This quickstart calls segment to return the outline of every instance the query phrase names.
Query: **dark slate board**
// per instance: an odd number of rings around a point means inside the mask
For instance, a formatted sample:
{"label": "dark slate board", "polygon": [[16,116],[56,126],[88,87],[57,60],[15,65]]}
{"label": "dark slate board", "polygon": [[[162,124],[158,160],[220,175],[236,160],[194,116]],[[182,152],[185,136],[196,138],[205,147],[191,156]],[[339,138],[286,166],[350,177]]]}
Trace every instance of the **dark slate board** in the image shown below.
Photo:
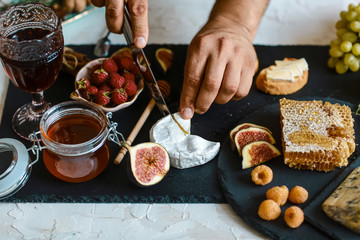
{"label": "dark slate board", "polygon": [[[222,145],[218,160],[218,172],[222,188],[229,203],[242,218],[253,227],[275,239],[326,239],[327,237],[313,228],[312,226],[306,223],[297,229],[292,229],[287,226],[283,219],[283,213],[285,209],[295,204],[287,203],[281,207],[282,213],[280,217],[274,221],[265,221],[258,217],[257,212],[259,206],[262,201],[266,199],[266,191],[272,187],[285,185],[290,189],[297,185],[303,186],[309,193],[309,200],[303,204],[298,206],[303,208],[328,185],[331,183],[334,178],[346,168],[337,169],[330,172],[323,172],[291,169],[283,163],[283,155],[265,163],[268,166],[273,170],[274,178],[270,184],[263,186],[258,186],[253,183],[251,179],[251,172],[255,167],[242,170],[241,159],[238,155],[237,150],[233,151],[230,144],[229,136]],[[282,152],[279,104],[273,103],[264,106],[244,117],[238,124],[245,123],[252,123],[264,126],[270,129],[276,142],[275,146]],[[330,98],[320,99],[315,97],[311,99],[324,100],[335,103],[345,104],[353,108],[352,104]],[[356,137],[360,138],[360,123],[358,120],[355,124]],[[352,163],[359,152],[360,147],[358,145],[355,152],[348,160]],[[305,97],[297,100],[310,100]]]}
{"label": "dark slate board", "polygon": [[[105,171],[93,180],[83,183],[74,184],[61,181],[51,175],[47,170],[41,158],[34,166],[29,180],[21,190],[11,197],[1,201],[8,202],[84,202],[88,203],[103,202],[150,203],[226,203],[218,182],[217,173],[217,163],[216,159],[202,166],[185,170],[171,169],[165,179],[160,183],[154,186],[146,188],[141,188],[133,185],[129,180],[126,173],[128,153],[120,165],[116,165],[112,162],[119,150],[117,144],[110,144],[111,152],[110,161]],[[155,51],[160,45],[150,45],[146,49],[158,79],[164,79],[170,81],[172,86],[172,91],[168,102],[171,112],[177,111],[180,92],[180,87],[183,79],[182,74],[187,46],[183,45],[170,46],[162,45],[160,47],[171,47],[175,54],[174,65],[165,76],[160,74],[153,58]],[[30,147],[30,143],[19,138],[13,131],[10,124],[12,116],[16,109],[27,102],[31,101],[30,94],[23,92],[10,83],[7,95],[3,117],[0,127],[0,138],[10,137],[18,139]],[[134,104],[127,108],[114,113],[112,120],[118,123],[117,130],[127,137],[149,102],[149,94],[146,89],[140,95]],[[62,72],[55,83],[44,93],[46,100],[54,104],[70,100],[70,94],[74,89],[74,76]],[[222,138],[215,132],[207,131],[215,126],[211,123],[201,124],[206,120],[196,116],[192,123],[194,134],[199,134],[208,140],[217,141]],[[152,125],[163,116],[155,107],[132,145],[149,141],[149,131]],[[69,46],[80,52],[85,53],[92,59],[96,58],[92,55],[94,45],[86,46]],[[110,54],[120,48],[125,46],[112,46]]]}
{"label": "dark slate board", "polygon": [[[34,166],[28,182],[20,191],[10,198],[1,201],[6,202],[78,202],[97,203],[101,202],[122,203],[225,203],[228,192],[224,186],[219,184],[219,179],[223,182],[224,178],[220,167],[218,175],[218,156],[203,166],[182,170],[171,168],[166,178],[159,184],[149,188],[139,188],[131,184],[126,174],[126,162],[116,166],[111,161],[105,171],[93,180],[85,183],[72,184],[60,181],[48,173],[41,159]],[[355,105],[359,104],[360,72],[341,75],[336,74],[326,66],[328,55],[328,46],[255,46],[259,60],[259,69],[269,66],[276,60],[286,57],[306,58],[310,67],[309,82],[304,88],[288,97],[293,99],[316,96],[320,98],[330,97],[346,101]],[[230,130],[245,117],[266,104],[276,104],[282,96],[273,96],[257,91],[253,83],[249,96],[239,101],[232,101],[224,105],[213,104],[207,113],[202,115],[195,115],[192,121],[192,133],[209,140],[221,142],[225,146],[229,144],[227,137]],[[165,79],[171,83],[172,89],[170,97],[167,101],[172,112],[177,111],[183,79],[183,70],[186,57],[187,45],[148,45],[145,50],[158,79]],[[16,109],[30,100],[30,96],[10,84],[2,121],[0,127],[0,138],[10,137],[19,139],[13,132],[10,126],[10,120]],[[118,130],[127,137],[149,101],[148,94],[145,89],[134,104],[128,108],[115,113],[112,120],[119,123]],[[45,97],[54,104],[64,101],[70,100],[69,96],[74,87],[74,77],[65,73],[61,73],[54,85],[45,92]],[[175,53],[173,66],[166,75],[161,75],[154,58],[156,49],[160,47],[171,48]],[[155,107],[133,144],[149,141],[149,131],[151,127],[162,115]],[[325,238],[319,231],[307,224],[302,227],[292,231],[293,235],[288,238],[296,238],[298,233],[308,231],[312,233],[310,239]],[[264,223],[258,224],[257,229],[266,235],[276,238],[282,238],[281,232],[285,223],[279,218],[278,222],[281,226],[279,236],[263,227]],[[96,58],[92,53],[94,46],[90,45],[70,46],[75,50],[86,54],[92,59]],[[252,200],[249,207],[255,206],[264,196],[253,191],[243,192]],[[115,144],[111,144],[111,160],[119,150]],[[252,215],[239,215],[251,225]],[[322,185],[318,182],[313,182],[313,189],[320,189]],[[112,46],[110,54],[114,52],[124,46]],[[261,123],[266,126],[269,118],[265,117]],[[31,143],[21,140],[29,147]],[[249,179],[246,184],[250,187],[251,183]],[[335,176],[337,172],[331,173]]]}
{"label": "dark slate board", "polygon": [[360,166],[360,161],[358,158],[352,165],[347,168],[332,181],[313,201],[305,207],[304,212],[307,220],[315,226],[327,233],[331,237],[338,240],[347,240],[360,239],[359,235],[342,225],[334,221],[330,218],[323,212],[321,208],[322,204],[339,185],[355,168]]}

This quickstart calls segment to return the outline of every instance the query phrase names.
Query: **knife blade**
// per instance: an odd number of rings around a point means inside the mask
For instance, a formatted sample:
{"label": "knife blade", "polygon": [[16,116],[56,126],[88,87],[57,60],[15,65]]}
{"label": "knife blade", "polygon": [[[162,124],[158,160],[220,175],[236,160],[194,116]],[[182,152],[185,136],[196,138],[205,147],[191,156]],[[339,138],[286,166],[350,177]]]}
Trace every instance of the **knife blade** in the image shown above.
{"label": "knife blade", "polygon": [[152,96],[160,111],[164,116],[171,114],[169,109],[159,88],[158,84],[152,71],[148,61],[143,50],[135,47],[133,40],[132,32],[130,15],[126,3],[124,9],[124,15],[123,32],[127,43],[131,48],[133,57],[136,63],[140,70],[143,74],[145,81],[145,83],[150,91]]}

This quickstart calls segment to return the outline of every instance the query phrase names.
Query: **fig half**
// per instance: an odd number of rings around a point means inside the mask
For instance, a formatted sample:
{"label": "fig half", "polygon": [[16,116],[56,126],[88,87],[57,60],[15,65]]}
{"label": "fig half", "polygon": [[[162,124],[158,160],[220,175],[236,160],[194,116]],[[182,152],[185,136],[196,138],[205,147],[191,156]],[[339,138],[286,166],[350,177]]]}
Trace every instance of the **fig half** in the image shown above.
{"label": "fig half", "polygon": [[125,144],[125,146],[128,150],[130,154],[130,160],[128,168],[128,174],[130,179],[137,185],[143,187],[150,186],[154,185],[158,183],[165,177],[168,172],[170,168],[170,159],[167,151],[160,144],[149,142],[143,143],[131,147]]}
{"label": "fig half", "polygon": [[261,128],[254,127],[250,127],[241,130],[237,132],[234,138],[235,145],[238,151],[240,157],[241,155],[242,157],[242,148],[246,145],[252,142],[259,141],[265,141],[271,144],[275,144],[275,140],[270,133],[266,130]]}
{"label": "fig half", "polygon": [[164,75],[172,65],[173,59],[173,55],[174,55],[171,49],[164,48],[160,48],[158,49],[157,49],[155,54],[156,56],[156,58],[162,69],[163,73]]}
{"label": "fig half", "polygon": [[265,141],[257,141],[246,145],[243,147],[242,152],[243,157],[242,164],[242,168],[245,169],[259,164],[279,156],[281,155],[280,151],[274,146],[271,144]]}
{"label": "fig half", "polygon": [[234,138],[237,132],[243,129],[249,128],[252,127],[259,128],[263,129],[267,131],[271,134],[273,133],[267,128],[263,126],[258,125],[250,123],[243,123],[238,125],[230,131],[230,137],[231,141],[234,145],[235,146]]}

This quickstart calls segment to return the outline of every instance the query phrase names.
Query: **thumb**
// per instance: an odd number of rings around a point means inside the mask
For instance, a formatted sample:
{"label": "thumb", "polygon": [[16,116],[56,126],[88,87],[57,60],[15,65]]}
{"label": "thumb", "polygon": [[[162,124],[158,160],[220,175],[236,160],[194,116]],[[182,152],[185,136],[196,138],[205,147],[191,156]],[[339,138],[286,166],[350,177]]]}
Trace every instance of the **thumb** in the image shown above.
{"label": "thumb", "polygon": [[132,24],[132,29],[133,39],[134,43],[137,48],[143,48],[146,46],[148,38],[148,1],[146,0],[129,0],[128,3],[129,12]]}

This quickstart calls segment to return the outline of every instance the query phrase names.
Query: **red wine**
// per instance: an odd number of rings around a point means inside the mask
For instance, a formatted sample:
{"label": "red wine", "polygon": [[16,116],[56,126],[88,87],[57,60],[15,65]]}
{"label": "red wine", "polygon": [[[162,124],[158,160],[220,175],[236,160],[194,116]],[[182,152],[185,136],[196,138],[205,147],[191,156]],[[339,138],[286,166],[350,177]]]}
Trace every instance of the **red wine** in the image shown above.
{"label": "red wine", "polygon": [[[23,61],[19,60],[12,60],[1,54],[0,55],[1,56],[4,68],[14,85],[27,92],[38,92],[43,91],[50,87],[56,79],[59,72],[63,57],[63,43],[59,48],[52,52],[44,55],[46,55],[46,57],[32,61],[30,60]],[[51,33],[50,31],[38,28],[34,28],[32,29],[27,29],[21,30],[9,36],[10,39],[20,42],[26,40],[32,40],[37,39],[39,40]]]}

